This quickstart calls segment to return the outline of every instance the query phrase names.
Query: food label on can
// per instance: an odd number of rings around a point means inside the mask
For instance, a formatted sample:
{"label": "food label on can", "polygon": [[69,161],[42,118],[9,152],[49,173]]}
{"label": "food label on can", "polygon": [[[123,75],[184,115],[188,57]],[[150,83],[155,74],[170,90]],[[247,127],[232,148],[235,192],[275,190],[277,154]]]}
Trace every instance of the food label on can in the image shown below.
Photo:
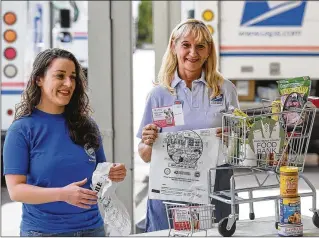
{"label": "food label on can", "polygon": [[291,237],[302,236],[303,234],[303,226],[302,224],[298,225],[287,225],[279,224],[278,227],[278,235],[280,236]]}
{"label": "food label on can", "polygon": [[280,192],[281,196],[285,197],[297,197],[298,191],[298,176],[296,175],[289,176],[285,175],[280,175]]}
{"label": "food label on can", "polygon": [[300,197],[295,197],[297,198],[284,198],[280,199],[280,223],[283,224],[301,224],[301,208]]}

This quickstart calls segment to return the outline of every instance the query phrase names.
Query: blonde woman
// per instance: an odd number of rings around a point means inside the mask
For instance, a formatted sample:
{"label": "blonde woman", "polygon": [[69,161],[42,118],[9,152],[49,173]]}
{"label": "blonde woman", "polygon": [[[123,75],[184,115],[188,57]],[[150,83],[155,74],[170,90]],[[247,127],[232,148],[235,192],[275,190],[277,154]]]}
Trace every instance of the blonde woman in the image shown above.
{"label": "blonde woman", "polygon": [[[194,19],[190,19],[176,26],[171,34],[166,52],[163,58],[162,65],[158,77],[159,84],[152,89],[147,100],[144,113],[137,136],[141,141],[138,146],[139,155],[146,162],[150,162],[152,149],[152,145],[156,139],[159,132],[174,132],[184,130],[191,130],[209,128],[219,128],[216,136],[221,137],[222,116],[222,112],[230,109],[239,107],[238,98],[235,86],[228,80],[223,78],[221,74],[216,70],[217,58],[213,39],[207,27],[203,22]],[[163,127],[158,132],[158,127],[153,123],[152,116],[152,109],[162,107],[173,105],[175,103],[182,103],[182,109],[184,116],[184,125],[169,127]],[[161,200],[148,200],[147,207],[146,232],[168,229],[168,223],[165,208]],[[232,174],[231,170],[217,170],[215,186],[215,191],[229,189],[229,179]],[[212,201],[216,207],[216,215],[217,222],[230,214],[230,206],[220,202]]]}

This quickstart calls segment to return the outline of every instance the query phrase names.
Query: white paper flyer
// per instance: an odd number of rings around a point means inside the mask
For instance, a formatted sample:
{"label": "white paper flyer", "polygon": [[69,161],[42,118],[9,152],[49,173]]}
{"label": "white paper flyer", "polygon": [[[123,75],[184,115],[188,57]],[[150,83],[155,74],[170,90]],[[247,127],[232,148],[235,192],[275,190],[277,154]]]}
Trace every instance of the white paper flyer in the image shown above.
{"label": "white paper flyer", "polygon": [[216,128],[193,130],[188,130],[176,132],[172,132],[160,133],[155,143],[153,144],[150,168],[149,191],[149,198],[153,199],[179,201],[202,204],[209,204],[209,185],[208,181],[211,179],[213,186],[215,181],[215,169],[210,178],[208,173],[210,168],[215,168],[218,162],[220,139],[216,137]]}

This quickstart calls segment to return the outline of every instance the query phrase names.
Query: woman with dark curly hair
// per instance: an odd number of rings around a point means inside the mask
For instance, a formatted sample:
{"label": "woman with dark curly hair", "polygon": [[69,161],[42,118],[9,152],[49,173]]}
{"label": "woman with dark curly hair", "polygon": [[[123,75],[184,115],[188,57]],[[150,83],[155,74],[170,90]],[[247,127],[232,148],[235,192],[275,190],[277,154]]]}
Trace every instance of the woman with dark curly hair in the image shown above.
{"label": "woman with dark curly hair", "polygon": [[[38,54],[34,62],[32,72],[26,88],[23,94],[21,103],[17,105],[14,121],[8,130],[4,146],[4,172],[9,193],[11,199],[23,203],[22,218],[20,236],[105,236],[103,221],[97,205],[97,193],[90,189],[92,175],[98,163],[105,162],[106,160],[98,127],[90,117],[90,110],[88,97],[86,93],[86,80],[80,65],[75,57],[70,52],[60,49],[48,49]],[[116,182],[122,181],[126,175],[126,168],[122,163],[111,168],[109,178]]]}

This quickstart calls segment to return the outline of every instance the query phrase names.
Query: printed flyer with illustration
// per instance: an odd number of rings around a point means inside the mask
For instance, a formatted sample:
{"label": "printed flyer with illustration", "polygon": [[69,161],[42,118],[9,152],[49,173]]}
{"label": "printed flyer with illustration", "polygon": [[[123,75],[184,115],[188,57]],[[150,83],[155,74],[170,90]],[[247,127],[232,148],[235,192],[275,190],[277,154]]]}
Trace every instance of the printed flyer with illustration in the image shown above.
{"label": "printed flyer with illustration", "polygon": [[152,152],[152,157],[150,166],[149,197],[151,199],[178,201],[203,204],[209,204],[209,184],[208,182],[210,178],[213,186],[215,179],[215,170],[212,170],[212,176],[209,178],[209,169],[216,167],[218,160],[218,153],[221,140],[216,137],[216,128],[193,130],[188,130],[176,132],[172,132],[160,133],[157,140],[153,145]]}

